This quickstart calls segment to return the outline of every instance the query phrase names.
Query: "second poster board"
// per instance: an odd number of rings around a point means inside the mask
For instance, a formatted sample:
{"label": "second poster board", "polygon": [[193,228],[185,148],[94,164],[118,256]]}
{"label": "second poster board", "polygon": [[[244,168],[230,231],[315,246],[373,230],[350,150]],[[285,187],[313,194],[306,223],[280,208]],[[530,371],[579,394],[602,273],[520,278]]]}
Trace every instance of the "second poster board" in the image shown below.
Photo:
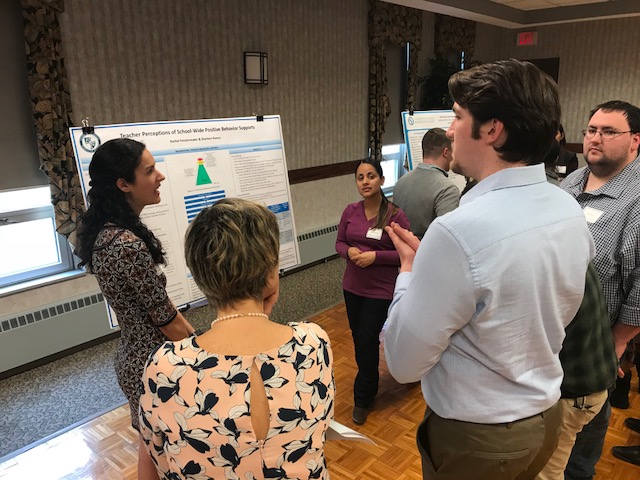
{"label": "second poster board", "polygon": [[[402,122],[405,141],[408,154],[408,160],[409,170],[422,161],[422,138],[427,131],[436,128],[440,128],[446,131],[451,124],[455,116],[452,110],[432,110],[430,111],[414,111],[412,114],[407,111],[402,112]],[[466,185],[466,181],[465,177],[450,171],[448,172],[450,180],[462,191]]]}

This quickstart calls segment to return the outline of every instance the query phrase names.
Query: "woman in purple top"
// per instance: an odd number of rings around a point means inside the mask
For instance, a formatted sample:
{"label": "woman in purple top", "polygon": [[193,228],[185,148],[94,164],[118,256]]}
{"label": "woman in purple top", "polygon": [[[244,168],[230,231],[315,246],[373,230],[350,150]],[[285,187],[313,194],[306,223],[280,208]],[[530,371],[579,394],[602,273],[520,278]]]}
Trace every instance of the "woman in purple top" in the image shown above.
{"label": "woman in purple top", "polygon": [[400,263],[398,254],[383,227],[394,221],[405,228],[409,228],[409,222],[403,211],[387,200],[382,190],[384,179],[380,161],[366,159],[360,162],[355,173],[357,189],[364,200],[347,206],[342,215],[337,234],[336,249],[339,255],[347,260],[343,283],[343,290],[349,322],[354,342],[358,371],[354,384],[354,400],[353,421],[357,424],[363,424],[373,406],[378,387],[379,337],[392,297]]}

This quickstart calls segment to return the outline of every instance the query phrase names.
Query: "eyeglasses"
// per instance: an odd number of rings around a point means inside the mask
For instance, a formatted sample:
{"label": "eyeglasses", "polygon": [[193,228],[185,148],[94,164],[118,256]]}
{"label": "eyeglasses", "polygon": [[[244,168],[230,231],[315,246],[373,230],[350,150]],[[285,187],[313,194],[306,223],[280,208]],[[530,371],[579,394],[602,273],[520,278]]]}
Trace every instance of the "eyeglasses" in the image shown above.
{"label": "eyeglasses", "polygon": [[626,131],[620,132],[613,130],[606,130],[600,131],[594,128],[590,128],[582,131],[583,136],[588,139],[592,139],[596,134],[600,134],[601,139],[609,140],[626,133],[637,133],[632,131]]}

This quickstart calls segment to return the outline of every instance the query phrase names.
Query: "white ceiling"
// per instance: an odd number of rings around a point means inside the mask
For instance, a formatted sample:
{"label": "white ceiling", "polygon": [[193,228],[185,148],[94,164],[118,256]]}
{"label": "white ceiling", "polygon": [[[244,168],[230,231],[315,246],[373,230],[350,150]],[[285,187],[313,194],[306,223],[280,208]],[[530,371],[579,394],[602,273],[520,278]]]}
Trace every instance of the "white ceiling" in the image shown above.
{"label": "white ceiling", "polygon": [[610,0],[489,0],[496,3],[522,10],[536,10],[540,9],[561,7],[565,6],[584,5],[598,3],[604,3]]}
{"label": "white ceiling", "polygon": [[467,19],[508,28],[517,29],[530,26],[586,21],[635,16],[640,16],[640,0],[382,0],[387,2]]}

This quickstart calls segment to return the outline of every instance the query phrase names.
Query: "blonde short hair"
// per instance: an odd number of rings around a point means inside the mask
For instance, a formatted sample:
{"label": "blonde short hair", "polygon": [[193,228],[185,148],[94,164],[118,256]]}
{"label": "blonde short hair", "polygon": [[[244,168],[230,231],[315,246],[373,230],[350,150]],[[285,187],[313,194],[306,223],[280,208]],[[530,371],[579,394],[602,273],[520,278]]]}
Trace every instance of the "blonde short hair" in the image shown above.
{"label": "blonde short hair", "polygon": [[279,251],[279,228],[275,215],[264,206],[255,202],[237,198],[225,198],[213,205],[202,210],[189,226],[185,236],[185,250],[186,262],[197,285],[211,303],[218,308],[231,306],[238,301],[248,299],[262,300],[263,291],[273,270],[278,265]]}

